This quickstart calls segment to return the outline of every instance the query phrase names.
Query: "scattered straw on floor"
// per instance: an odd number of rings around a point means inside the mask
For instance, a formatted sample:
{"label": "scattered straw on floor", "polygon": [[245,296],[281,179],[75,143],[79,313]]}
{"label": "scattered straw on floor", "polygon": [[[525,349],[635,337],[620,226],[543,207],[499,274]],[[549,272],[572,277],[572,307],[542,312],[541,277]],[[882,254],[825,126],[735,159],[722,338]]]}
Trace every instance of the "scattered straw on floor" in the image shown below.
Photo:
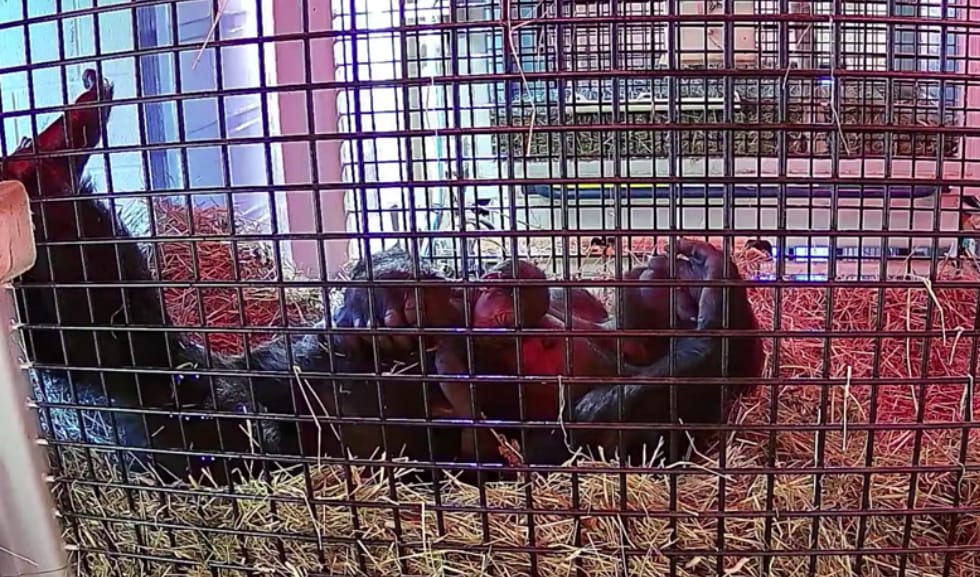
{"label": "scattered straw on floor", "polygon": [[[778,312],[779,329],[798,332],[800,336],[781,340],[777,358],[769,341],[766,348],[781,377],[793,377],[793,385],[764,386],[738,404],[731,419],[747,428],[725,438],[726,475],[717,473],[719,450],[707,451],[677,479],[676,508],[671,507],[671,485],[664,475],[601,473],[542,477],[485,485],[485,498],[476,487],[450,481],[439,488],[409,483],[375,469],[355,470],[349,478],[341,466],[312,467],[308,475],[283,472],[234,487],[234,498],[214,488],[192,496],[181,488],[162,492],[151,479],[138,479],[135,492],[68,481],[57,485],[68,515],[65,536],[73,546],[116,553],[80,552],[82,574],[98,577],[113,575],[210,575],[209,567],[227,567],[226,575],[245,575],[235,567],[276,575],[338,574],[343,575],[522,575],[567,576],[579,568],[589,576],[668,575],[672,553],[678,575],[755,575],[897,576],[903,563],[908,576],[942,575],[947,561],[953,576],[976,575],[980,542],[980,458],[980,440],[954,427],[971,420],[977,402],[969,389],[974,339],[959,334],[974,327],[978,296],[973,289],[933,289],[925,283],[910,290],[792,288],[783,290],[777,303],[773,286],[754,288],[750,294],[764,328],[772,328]],[[946,336],[903,338],[822,338],[819,331],[920,331],[930,326]],[[862,426],[872,422],[871,398],[877,396],[878,408],[873,422],[896,424],[898,429],[871,433]],[[955,378],[955,382],[913,387],[901,380],[920,377]],[[978,274],[943,268],[941,279],[977,281]],[[926,422],[949,425],[920,433],[911,426],[921,411]],[[110,466],[95,468],[102,481],[123,482]],[[870,388],[862,380],[876,375],[901,383]],[[87,476],[80,454],[67,464],[72,475]],[[773,433],[750,428],[772,422],[786,428]],[[807,381],[828,376],[842,380],[837,387]],[[801,425],[833,425],[829,431],[802,430]],[[935,549],[950,546],[960,549],[948,557]],[[758,474],[762,467],[777,467],[779,475]],[[824,551],[811,568],[807,553]],[[859,546],[870,553],[862,556],[846,554]],[[738,515],[718,521],[719,509]],[[562,514],[576,504],[582,516]],[[520,511],[531,507],[542,512],[532,517]],[[448,506],[468,507],[464,512],[445,512]],[[744,259],[745,268],[769,267]],[[729,553],[718,565],[718,547]],[[817,467],[832,467],[831,472],[813,474]],[[141,555],[153,556],[156,561],[135,561]],[[932,467],[912,475],[913,466]],[[173,567],[168,558],[187,563]]]}
{"label": "scattered straw on floor", "polygon": [[[235,327],[284,327],[284,314],[290,326],[310,326],[324,317],[321,291],[305,288],[284,288],[281,294],[277,288],[169,288],[164,291],[165,304],[172,323],[178,326]],[[297,279],[296,271],[284,258],[278,267],[272,241],[227,241],[185,242],[167,242],[158,244],[157,257],[163,279],[170,281],[288,281]],[[155,219],[158,233],[162,238],[196,235],[258,234],[264,232],[256,223],[238,218],[233,231],[229,221],[227,208],[221,206],[193,207],[193,221],[189,216],[188,205],[164,199],[155,203]],[[207,338],[210,349],[220,353],[241,353],[244,349],[244,335],[234,333],[210,333]],[[272,334],[256,333],[249,335],[249,344],[254,346],[271,338]],[[187,337],[193,341],[202,342],[204,334],[190,333]]]}

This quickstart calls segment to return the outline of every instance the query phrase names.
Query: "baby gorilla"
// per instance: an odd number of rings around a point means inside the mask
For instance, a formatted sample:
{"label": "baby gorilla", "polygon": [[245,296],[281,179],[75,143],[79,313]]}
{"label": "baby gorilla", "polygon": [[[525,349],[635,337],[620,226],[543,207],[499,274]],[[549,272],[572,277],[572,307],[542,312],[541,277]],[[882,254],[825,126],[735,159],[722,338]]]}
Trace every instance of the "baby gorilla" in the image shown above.
{"label": "baby gorilla", "polygon": [[[465,325],[466,298],[463,291],[450,285],[447,279],[424,262],[415,263],[410,254],[397,246],[371,255],[354,265],[351,275],[353,281],[371,279],[382,282],[372,287],[348,287],[344,292],[342,305],[335,314],[335,327],[347,329],[375,329],[370,331],[355,331],[338,334],[335,342],[340,353],[355,358],[370,358],[375,351],[383,362],[399,362],[403,364],[418,364],[422,357],[430,361],[436,375],[468,375],[464,336],[447,335],[392,333],[388,329],[460,328]],[[472,404],[453,402],[468,385],[464,382],[442,382],[440,386],[441,392],[429,397],[429,406],[435,416],[473,419]],[[412,284],[415,280],[432,281],[437,285],[418,288],[420,300]],[[474,440],[458,451],[465,458],[473,453]],[[483,437],[487,448],[497,445],[488,437]],[[484,365],[477,356],[476,372]],[[447,399],[451,410],[447,411],[439,409],[446,407]],[[387,282],[403,281],[395,285]],[[369,261],[372,274],[368,275]]]}
{"label": "baby gorilla", "polygon": [[[334,325],[339,328],[382,329],[371,333],[340,333],[337,342],[339,349],[346,352],[354,351],[360,353],[373,349],[376,343],[380,355],[391,360],[411,357],[418,353],[418,340],[411,334],[385,332],[384,329],[404,329],[418,327],[421,319],[428,328],[448,328],[460,326],[461,315],[457,292],[449,285],[420,288],[421,301],[417,301],[412,281],[447,281],[444,277],[424,262],[419,262],[417,275],[410,254],[397,246],[371,255],[360,261],[352,269],[350,279],[360,281],[381,281],[373,287],[350,287],[343,292],[343,305],[335,313]],[[438,340],[430,335],[423,340],[427,348]],[[369,264],[372,274],[368,274]]]}

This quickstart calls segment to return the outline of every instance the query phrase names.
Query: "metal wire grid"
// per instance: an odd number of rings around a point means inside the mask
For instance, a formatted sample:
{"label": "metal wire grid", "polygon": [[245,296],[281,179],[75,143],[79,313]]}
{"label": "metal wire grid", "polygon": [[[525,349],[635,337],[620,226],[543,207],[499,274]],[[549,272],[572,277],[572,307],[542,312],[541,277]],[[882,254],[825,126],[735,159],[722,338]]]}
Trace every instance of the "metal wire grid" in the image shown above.
{"label": "metal wire grid", "polygon": [[[112,66],[130,67],[136,79],[133,93],[116,97],[114,110],[134,110],[136,126],[110,127],[109,146],[102,152],[107,198],[112,205],[131,203],[135,222],[150,220],[138,241],[154,248],[174,241],[160,237],[148,208],[151,199],[175,198],[188,211],[198,211],[205,196],[226,209],[234,229],[236,199],[263,196],[268,219],[254,232],[230,237],[190,231],[180,241],[228,241],[237,255],[241,246],[267,246],[276,269],[274,280],[202,280],[197,261],[192,282],[155,281],[146,286],[161,289],[230,289],[240,303],[250,287],[273,287],[284,319],[288,292],[305,289],[320,291],[324,303],[330,302],[329,290],[351,284],[331,275],[329,241],[349,243],[355,251],[402,239],[421,248],[436,238],[430,258],[445,257],[454,276],[475,275],[504,250],[547,260],[562,286],[621,286],[615,279],[572,280],[596,271],[576,247],[593,236],[630,237],[650,234],[632,223],[638,212],[654,211],[631,194],[652,176],[630,168],[638,163],[653,164],[650,154],[618,136],[647,132],[668,133],[662,155],[675,164],[681,151],[681,131],[718,131],[718,157],[726,159],[724,174],[698,180],[675,172],[655,179],[665,186],[662,196],[672,214],[681,207],[708,207],[708,201],[678,196],[684,186],[712,184],[719,190],[726,216],[719,226],[685,227],[683,222],[653,222],[656,228],[724,238],[724,246],[730,253],[736,236],[773,238],[777,251],[788,253],[786,221],[773,229],[733,231],[735,199],[740,195],[763,203],[758,183],[734,176],[735,130],[774,133],[779,162],[787,163],[789,130],[829,133],[827,154],[835,162],[845,154],[835,130],[790,123],[786,97],[787,81],[816,84],[827,72],[790,65],[789,34],[807,17],[772,17],[768,26],[780,38],[766,55],[778,65],[762,71],[736,68],[728,60],[714,69],[692,71],[670,64],[656,69],[656,60],[642,54],[653,42],[631,29],[659,29],[664,54],[677,54],[679,42],[677,5],[504,2],[486,5],[450,3],[437,19],[417,6],[393,6],[386,13],[355,2],[334,5],[334,30],[315,29],[315,11],[324,5],[297,2],[298,26],[269,30],[267,3],[254,3],[256,29],[251,37],[225,39],[230,34],[220,23],[213,38],[199,25],[194,35],[181,28],[179,11],[206,5],[211,22],[222,12],[222,2],[145,2],[140,7],[92,6],[37,15],[25,0],[16,19],[0,27],[33,37],[24,43],[24,62],[4,67],[0,81],[22,73],[26,83],[27,104],[5,114],[6,152],[12,141],[10,127],[19,118],[29,121],[31,134],[44,125],[40,116],[62,106],[39,106],[35,78],[40,67],[58,72],[64,102],[70,101],[70,70],[94,64],[114,81]],[[945,472],[963,477],[978,467],[965,462],[971,423],[926,423],[922,413],[905,427],[915,438],[910,465],[875,469],[873,444],[863,466],[830,467],[818,456],[812,468],[779,470],[774,450],[766,467],[755,470],[729,469],[722,451],[718,471],[726,475],[757,475],[769,484],[762,518],[768,543],[778,514],[813,520],[813,534],[827,516],[856,516],[863,536],[869,518],[885,515],[906,517],[900,547],[875,547],[858,540],[855,548],[751,552],[763,570],[779,555],[809,558],[808,574],[817,574],[817,559],[823,555],[854,558],[860,574],[862,560],[894,554],[901,560],[896,574],[915,574],[908,564],[918,476]],[[874,120],[848,126],[848,133],[883,133],[892,145],[899,137],[952,139],[972,134],[954,122],[977,109],[959,97],[974,83],[961,73],[971,63],[953,47],[967,44],[973,25],[951,15],[938,20],[904,16],[900,2],[882,3],[885,12],[853,19],[884,32],[885,60],[894,62],[881,71],[831,65],[836,80],[869,79],[884,86],[886,107],[895,110],[895,90],[907,82],[934,94],[953,94],[911,107],[934,112],[941,121],[936,126],[893,126],[894,112],[884,125]],[[57,487],[93,486],[98,493],[126,492],[131,503],[148,498],[162,503],[177,495],[193,495],[191,488],[145,488],[124,475],[100,473],[96,447],[125,450],[117,439],[95,444],[84,427],[73,439],[50,438]],[[173,557],[114,549],[114,543],[85,543],[79,525],[125,525],[144,540],[154,520],[77,510],[71,500],[61,500],[67,534],[81,555],[82,571],[113,574],[123,570],[98,566],[91,554],[132,561],[146,573],[195,565],[175,554]],[[633,119],[629,106],[630,80],[661,82],[671,102],[686,91],[699,97],[711,81],[724,102],[717,121],[685,122],[679,106],[667,104],[665,123],[650,123]],[[278,85],[262,74],[256,85],[231,87],[225,80],[226,50],[260,47],[254,50],[259,69],[273,67],[265,48],[271,44],[301,46],[302,74],[295,85]],[[600,180],[612,189],[597,199],[601,216],[588,233],[577,232],[568,222],[542,229],[520,226],[542,208],[524,200],[528,186],[560,186],[565,193],[549,200],[543,210],[572,218],[588,205],[572,188],[583,179]],[[213,574],[249,572],[258,561],[249,551],[249,540],[275,540],[284,565],[290,559],[288,541],[317,545],[321,556],[324,541],[346,542],[338,537],[194,527],[206,540],[234,534],[240,554],[238,563],[215,561],[207,564]],[[291,157],[309,158],[306,181],[286,181],[273,161],[264,162],[264,180],[235,186],[230,156],[242,147],[257,147],[270,160],[288,148]],[[777,210],[787,210],[792,187],[807,188],[804,210],[817,210],[817,197],[829,192],[832,208],[842,201],[844,187],[861,191],[869,188],[868,178],[836,176],[822,180],[823,191],[811,182],[778,174],[765,180],[777,189]],[[723,559],[741,554],[724,528],[746,514],[722,509],[697,513],[718,520],[716,550],[663,549],[672,575],[685,571],[682,560],[698,554],[716,559],[716,568],[723,569]],[[772,509],[775,474],[798,474],[813,479],[813,511],[776,512]],[[753,85],[757,93],[773,90],[778,102],[776,119],[750,128],[735,126],[734,95]],[[861,475],[864,479],[859,511],[821,511],[820,487],[836,475]],[[924,466],[918,463],[924,434],[946,428],[964,432],[959,463]],[[875,474],[906,474],[911,478],[907,507],[873,512],[868,492]],[[228,124],[228,103],[236,97],[259,96],[259,136],[235,138]],[[303,334],[309,326],[251,327],[243,312],[236,327],[175,326],[132,329],[213,335],[221,332]],[[140,33],[127,50],[104,52],[102,22],[110,13],[124,13]],[[860,251],[867,239],[893,237],[892,231],[823,231],[813,235],[828,239],[830,253],[823,265],[832,279],[843,243],[856,242]],[[271,125],[273,95],[301,103],[306,133],[276,134]],[[942,338],[941,330],[931,325],[912,335],[908,331],[835,331],[827,327],[809,336],[828,341],[847,338]],[[830,63],[841,62],[853,50],[838,41],[850,14],[835,2],[832,22],[815,15],[811,22],[826,29],[832,40]],[[92,22],[94,53],[74,56],[64,53],[66,23],[76,20]],[[602,87],[593,104],[610,110],[600,121],[581,127],[570,105],[582,84],[586,92]],[[53,431],[53,413],[83,411],[95,418],[90,402],[67,394],[68,403],[54,399],[54,394],[36,399],[42,419]],[[308,199],[313,219],[308,230],[292,230],[293,222],[273,209],[288,197]],[[216,130],[209,137],[195,138],[185,130],[195,104],[214,103]],[[593,131],[607,141],[598,161],[554,135]],[[937,229],[900,232],[910,248],[912,239],[926,239],[932,250],[919,256],[934,274],[942,257]],[[200,52],[213,64],[210,87],[189,92],[183,79]],[[322,130],[325,121],[317,116],[322,92],[339,91],[340,128]],[[508,136],[549,135],[536,165],[517,146],[501,146]],[[57,30],[58,64],[40,63],[33,56],[36,38],[48,30]],[[962,377],[880,378],[875,368],[874,385],[964,385]],[[657,471],[666,477],[673,497],[664,516],[675,530],[685,514],[676,503],[676,484],[690,470]],[[922,177],[890,180],[895,189],[922,185],[943,188],[976,185],[968,180]],[[114,160],[138,158],[142,184],[116,186]],[[322,156],[330,155],[329,143],[343,143],[342,181],[325,181]],[[938,69],[899,63],[913,58],[905,55],[901,40],[915,29],[915,54],[937,54]],[[170,65],[181,72],[174,75],[172,89],[156,92],[147,89],[148,69]],[[323,216],[339,210],[337,191],[346,191],[351,230],[328,230]],[[920,281],[825,282],[825,289],[921,287]],[[305,279],[285,280],[284,256],[310,249]],[[346,495],[328,504],[357,512],[373,509],[400,510],[389,502],[366,502]],[[325,77],[314,66],[332,39],[340,72],[337,81]],[[921,155],[916,145],[906,157],[935,162],[940,168],[970,159],[952,158],[937,145],[932,154]],[[33,330],[114,330],[120,336],[129,332],[118,327],[44,326],[22,318],[28,340]],[[531,573],[539,573],[538,560],[549,548],[534,541],[505,551],[528,554]],[[494,509],[494,513],[528,517],[533,534],[534,516],[547,512],[533,505]],[[435,36],[444,56],[413,55],[411,44]],[[175,519],[161,524],[175,547],[190,526]],[[440,532],[445,531],[445,515],[461,510],[434,492]],[[296,376],[289,366],[276,373],[220,371],[227,375],[274,377],[287,382]],[[777,341],[800,336],[782,326],[777,312],[766,337]],[[883,274],[889,266],[881,254],[861,260],[861,270]],[[942,573],[953,574],[953,558],[964,548],[951,544],[934,552],[945,556]],[[613,514],[582,509],[573,482],[570,518]],[[85,471],[67,469],[61,453],[81,449]],[[773,403],[772,424],[759,427],[772,445],[785,426],[779,423]],[[243,497],[235,487],[209,492],[208,498],[237,503]],[[977,514],[953,494],[945,512],[950,515]],[[893,425],[871,422],[852,426],[854,432],[888,431]],[[530,127],[520,120],[536,114],[557,118],[549,125]],[[795,427],[821,435],[840,427],[820,422]],[[112,143],[112,130],[138,134],[133,145]],[[220,173],[220,178],[200,185],[191,167]],[[236,417],[211,410],[183,410],[185,417]],[[476,509],[486,524],[490,509],[483,485]],[[43,283],[33,288],[98,287],[83,282]],[[938,203],[922,210],[938,225],[946,208]],[[196,150],[216,153],[213,167],[191,159]],[[841,377],[817,379],[812,385],[828,388],[847,385]],[[371,380],[417,382],[417,375],[379,375]],[[794,378],[776,377],[765,380],[768,387],[795,385]],[[936,290],[955,286],[976,289],[975,283],[932,282]],[[377,43],[390,43],[390,60],[376,57]],[[275,458],[303,463],[309,480],[314,458]],[[799,285],[786,279],[769,282],[777,291]],[[140,373],[182,375],[181,368],[147,370]],[[614,511],[620,518],[638,518],[646,514],[625,509]],[[195,457],[222,460],[223,452],[198,451]],[[304,502],[303,498],[273,498],[282,507]],[[326,371],[305,376],[351,380]],[[882,155],[888,162],[899,155],[887,144]],[[59,241],[40,241],[39,250],[51,251]],[[365,570],[369,560],[359,551],[356,566]],[[626,488],[626,470],[611,469]],[[396,191],[391,205],[382,200],[383,191]],[[611,261],[617,275],[625,265],[622,258]],[[106,245],[105,239],[78,242],[86,246]],[[388,77],[376,78],[376,68],[389,67]],[[591,160],[596,166],[581,177],[582,165]],[[387,88],[388,103],[379,103],[377,93]],[[589,472],[569,467],[574,480]],[[148,22],[156,17],[155,34],[146,33]],[[403,542],[395,512],[396,544]],[[370,422],[371,419],[343,418],[335,422]],[[381,13],[389,19],[378,25],[371,19]],[[975,368],[976,347],[971,345],[970,366]],[[251,456],[258,463],[272,461],[267,455]],[[730,31],[734,18],[718,17]],[[369,465],[365,459],[351,459],[349,465]],[[885,186],[886,201],[898,195]],[[48,230],[38,230],[40,240],[51,237]],[[961,335],[975,339],[975,326]],[[390,497],[397,497],[396,483],[390,483]],[[139,414],[120,408],[103,412]],[[35,362],[34,369],[59,369]],[[199,298],[198,315],[208,317]],[[834,298],[826,299],[829,320]],[[778,3],[786,15],[791,3]],[[927,304],[927,318],[932,318],[933,304]],[[103,288],[119,288],[119,283],[106,283]]]}

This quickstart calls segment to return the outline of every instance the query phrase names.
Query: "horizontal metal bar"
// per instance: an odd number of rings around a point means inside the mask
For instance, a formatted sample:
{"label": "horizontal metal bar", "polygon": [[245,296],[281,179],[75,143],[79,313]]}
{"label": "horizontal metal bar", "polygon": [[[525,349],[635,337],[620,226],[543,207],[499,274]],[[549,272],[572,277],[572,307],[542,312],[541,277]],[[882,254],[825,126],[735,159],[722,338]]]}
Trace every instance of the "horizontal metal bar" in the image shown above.
{"label": "horizontal metal bar", "polygon": [[[634,199],[646,199],[729,198],[828,198],[833,197],[850,199],[859,198],[920,198],[940,194],[945,187],[928,184],[913,186],[899,186],[870,184],[829,186],[817,184],[780,186],[775,184],[733,185],[717,184],[713,185],[687,184],[675,185],[652,183],[622,185],[627,190],[619,191],[618,195]],[[523,188],[526,194],[558,200],[565,198],[569,200],[582,199],[591,200],[613,198],[617,195],[612,185],[606,189],[584,189],[574,186],[533,185]],[[658,181],[659,177],[654,177],[649,180]],[[785,234],[786,230],[778,233]]]}
{"label": "horizontal metal bar", "polygon": [[[660,431],[669,432],[677,430],[677,423],[640,422],[630,421],[599,422],[551,421],[491,419],[366,417],[332,415],[328,416],[296,415],[265,412],[261,413],[244,413],[227,410],[183,408],[172,410],[144,407],[136,408],[36,401],[35,408],[66,410],[126,415],[150,415],[169,416],[185,420],[219,418],[232,421],[278,422],[295,424],[376,425],[423,428],[478,429],[510,428],[530,431],[552,429],[559,427],[571,430]],[[818,423],[776,423],[766,424],[707,424],[685,423],[684,428],[691,431],[731,432],[785,432],[790,424],[793,431],[817,432],[842,431],[845,423],[816,424]],[[870,423],[856,422],[846,423],[847,432],[928,431],[970,431],[980,428],[980,423],[965,421],[933,422]],[[52,439],[44,443],[53,446],[64,445],[73,446],[78,443]],[[84,444],[90,447],[108,447],[102,444]]]}
{"label": "horizontal metal bar", "polygon": [[125,333],[165,333],[234,334],[241,335],[262,334],[307,336],[312,335],[355,335],[364,337],[400,335],[418,337],[469,337],[476,339],[489,337],[522,339],[549,338],[562,338],[567,341],[576,338],[624,339],[642,337],[702,337],[755,338],[779,340],[882,339],[967,339],[980,337],[980,329],[965,329],[961,327],[945,329],[887,330],[843,330],[821,329],[817,331],[807,328],[797,330],[779,329],[701,329],[691,328],[625,329],[529,328],[517,329],[501,328],[497,329],[461,327],[455,328],[365,328],[335,327],[317,330],[304,326],[257,326],[237,327],[233,326],[181,325],[162,326],[152,325],[64,325],[41,323],[32,323],[24,327],[35,330]]}
{"label": "horizontal metal bar", "polygon": [[[595,377],[524,375],[497,375],[480,373],[480,381],[508,383],[550,383],[570,385],[585,384],[672,384],[691,383],[708,384],[757,383],[769,385],[837,386],[852,385],[924,385],[963,384],[970,378],[967,374],[962,376],[890,377],[878,376],[870,379],[857,377],[850,378],[838,377],[803,378],[798,376],[777,378],[693,377],[619,377],[609,376]],[[296,373],[285,370],[268,370],[264,371],[248,370],[212,369],[201,367],[170,369],[142,367],[125,368],[106,366],[63,365],[32,362],[24,368],[55,371],[77,371],[102,373],[171,375],[175,376],[198,375],[216,377],[241,377],[289,379],[296,378]],[[417,384],[421,375],[409,373],[388,373],[376,374],[305,371],[301,373],[303,379],[346,380],[367,380],[383,382],[408,382]],[[439,380],[447,382],[470,382],[473,377],[464,375],[439,374]],[[814,336],[811,340],[826,340],[819,336]]]}
{"label": "horizontal metal bar", "polygon": [[[178,242],[196,242],[217,241],[240,244],[252,241],[291,240],[372,240],[440,239],[521,238],[546,238],[553,239],[582,236],[594,236],[598,234],[610,238],[630,238],[640,236],[685,237],[732,237],[773,236],[774,230],[747,227],[734,230],[692,228],[639,231],[629,230],[587,229],[558,231],[529,228],[525,229],[513,229],[437,231],[420,230],[410,231],[330,232],[306,233],[269,233],[265,234],[205,235],[198,234],[175,237],[135,238],[125,241],[156,245]],[[862,237],[876,239],[904,238],[931,239],[963,235],[963,231],[881,230],[802,230],[782,230],[778,236],[792,236],[846,238]],[[118,239],[83,239],[85,240],[38,241],[38,247],[51,246],[119,245]],[[552,281],[533,281],[527,279],[528,286],[548,284]],[[309,285],[308,281],[287,281],[298,287]],[[209,281],[211,286],[221,286],[221,281]],[[697,281],[705,286],[711,286],[709,281]],[[254,284],[266,281],[240,281]],[[356,286],[356,281],[351,281],[349,286]],[[779,281],[774,281],[772,286],[779,286]],[[175,284],[169,284],[165,286],[186,286]],[[563,286],[577,286],[570,283]]]}
{"label": "horizontal metal bar", "polygon": [[[560,513],[569,518],[598,517],[617,517],[625,519],[640,519],[654,516],[664,519],[737,519],[741,520],[762,519],[791,519],[889,518],[909,516],[927,516],[957,514],[968,515],[980,513],[980,507],[961,506],[956,508],[936,507],[882,509],[852,509],[824,508],[817,510],[746,511],[732,510],[721,511],[708,509],[692,510],[646,509],[646,511],[593,508],[586,510],[571,509]],[[370,501],[355,499],[313,497],[309,499],[279,494],[258,496],[247,494],[221,492],[217,489],[208,491],[209,496],[217,498],[280,503],[322,506],[342,506],[369,510],[382,509],[403,514],[421,514],[424,505],[415,503]],[[555,515],[555,510],[530,507],[515,507],[496,504],[491,508],[454,504],[429,503],[424,506],[425,511],[438,512],[476,513],[489,512],[504,515]],[[165,486],[155,487],[100,481],[70,476],[57,476],[54,482],[76,484],[80,486],[102,489],[133,490],[167,495],[198,496],[198,491],[174,489]],[[225,529],[195,526],[172,523],[167,526],[177,529],[193,528],[206,532],[225,534]],[[248,534],[304,539],[309,535],[285,533],[270,534],[253,530]],[[125,522],[126,518],[109,518],[79,513],[68,513],[67,516]],[[724,474],[735,478],[741,474],[738,470],[729,470]],[[782,472],[774,469],[770,475],[778,475]]]}
{"label": "horizontal metal bar", "polygon": [[61,441],[49,441],[49,446],[104,451],[122,451],[137,454],[244,459],[256,462],[300,464],[323,466],[337,465],[394,469],[410,467],[421,470],[493,471],[515,473],[587,473],[618,474],[627,473],[678,477],[700,474],[724,475],[730,472],[756,476],[771,474],[784,475],[788,473],[803,475],[826,474],[913,474],[967,472],[980,471],[980,464],[958,463],[947,465],[922,464],[901,466],[883,465],[872,466],[828,467],[796,466],[791,470],[775,468],[753,467],[725,469],[713,467],[679,465],[668,467],[628,466],[605,464],[601,467],[595,467],[509,464],[423,461],[408,462],[393,459],[377,460],[349,457],[343,458],[251,453],[229,451],[215,452],[186,449],[166,449]]}

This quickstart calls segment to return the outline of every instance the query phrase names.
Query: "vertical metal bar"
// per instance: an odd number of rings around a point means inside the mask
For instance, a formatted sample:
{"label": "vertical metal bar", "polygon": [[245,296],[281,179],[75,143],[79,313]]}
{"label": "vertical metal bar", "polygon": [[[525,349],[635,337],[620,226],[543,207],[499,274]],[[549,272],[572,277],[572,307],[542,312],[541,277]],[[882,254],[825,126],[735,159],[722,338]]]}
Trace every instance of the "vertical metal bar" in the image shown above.
{"label": "vertical metal bar", "polygon": [[[669,200],[668,235],[667,256],[673,255],[676,238],[674,234],[678,229],[678,220],[683,229],[683,218],[679,218],[678,204],[683,205],[683,187],[672,183],[668,188]],[[672,20],[668,23],[667,36],[667,55],[668,69],[674,71],[678,69],[682,60],[681,32],[678,23]],[[668,176],[674,178],[684,175],[679,174],[680,164],[679,159],[681,143],[679,130],[671,129],[667,140]],[[680,112],[678,106],[681,94],[678,77],[671,75],[668,79],[668,100],[667,113],[668,123],[675,126],[680,120]],[[678,476],[671,475],[668,480],[669,488],[669,510],[673,513],[679,512],[678,485]],[[669,413],[671,422],[676,422],[678,410],[678,401],[675,387],[672,383],[669,387]],[[673,460],[678,454],[678,436],[671,430],[666,454]],[[677,516],[672,516],[669,525],[671,544],[679,541]],[[672,377],[675,372],[673,360],[676,353],[676,339],[670,339],[668,352],[671,356],[669,373]],[[669,576],[674,577],[678,575],[678,557],[674,554],[669,561]],[[679,2],[669,1],[667,5],[667,16],[674,16],[678,14]],[[675,278],[676,272],[675,259],[668,258],[670,277]],[[670,291],[670,306],[672,311],[675,305],[674,291]]]}
{"label": "vertical metal bar", "polygon": [[[837,19],[843,15],[842,0],[833,0],[832,14],[827,18],[831,35],[830,50],[831,77],[835,79],[832,87],[831,102],[834,123],[839,122],[839,106],[841,93],[835,72],[840,66],[840,45],[842,41],[841,29]],[[833,329],[835,290],[837,280],[837,237],[832,235],[829,244],[829,253],[827,263],[827,278],[829,283],[826,289],[827,300],[825,308],[824,330],[829,332]],[[841,134],[834,132],[831,149],[831,176],[839,177],[840,147],[846,145]],[[824,338],[821,374],[822,378],[827,379],[831,378],[831,351],[833,343],[832,338]],[[821,391],[818,424],[827,423],[831,392],[829,384],[823,384]],[[822,507],[825,475],[817,472],[813,477],[813,507],[818,510]],[[815,461],[816,467],[823,467],[826,459],[826,432],[822,430],[816,434]],[[839,187],[835,183],[832,187],[830,206],[830,230],[837,230]],[[809,542],[811,550],[817,551],[820,543],[821,517],[817,516],[812,519]],[[812,554],[809,559],[808,574],[812,577],[816,574],[818,557]],[[810,197],[811,216],[814,207],[813,188]]]}
{"label": "vertical metal bar", "polygon": [[[41,454],[37,421],[28,411],[24,401],[30,394],[31,388],[13,353],[21,348],[10,331],[3,340],[0,352],[0,421],[4,442],[0,444],[0,519],[0,538],[5,552],[0,557],[0,573],[6,575],[57,574],[66,570],[68,562],[59,524],[53,513],[55,506],[43,458]],[[0,318],[5,329],[9,332],[13,325],[13,305],[9,290],[1,290],[0,295]]]}
{"label": "vertical metal bar", "polygon": [[[787,72],[775,91],[778,105],[777,122],[785,123],[789,116],[788,106],[790,92],[788,83],[794,81],[790,75],[791,66],[790,41],[790,23],[780,22],[779,27],[779,67]],[[776,216],[775,273],[777,279],[785,278],[786,259],[787,201],[787,188],[785,184],[779,184],[776,205]],[[771,469],[766,475],[766,491],[765,508],[772,511],[775,505],[776,476],[772,472],[776,467],[778,447],[776,431],[770,431],[766,445],[766,466]],[[788,163],[788,145],[785,131],[776,131],[777,158],[780,174],[786,174]],[[782,330],[782,309],[784,301],[783,287],[778,286],[773,289],[774,298],[771,330]],[[769,385],[768,425],[776,425],[779,421],[779,407],[780,391],[777,385]],[[770,369],[773,375],[779,375],[782,345],[780,338],[772,338]],[[771,549],[773,545],[774,518],[766,517],[764,529],[764,545]],[[772,574],[772,557],[762,556],[760,561],[763,572],[767,577]],[[779,0],[781,14],[789,14],[795,5],[788,0]],[[762,174],[761,161],[757,165],[757,171]]]}

